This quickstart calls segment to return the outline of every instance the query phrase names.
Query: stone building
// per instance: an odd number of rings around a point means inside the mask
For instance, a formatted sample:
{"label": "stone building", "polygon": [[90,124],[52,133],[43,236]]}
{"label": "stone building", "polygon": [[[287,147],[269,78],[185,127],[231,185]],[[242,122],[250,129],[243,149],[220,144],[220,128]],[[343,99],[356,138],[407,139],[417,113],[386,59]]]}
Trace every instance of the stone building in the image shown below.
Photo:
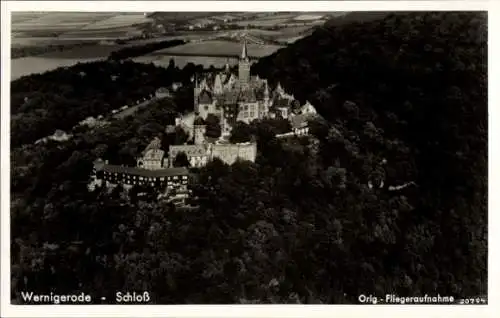
{"label": "stone building", "polygon": [[168,166],[168,163],[164,165],[164,152],[161,148],[161,140],[157,137],[155,137],[142,153],[143,155],[142,157],[138,158],[137,163],[137,167],[149,170],[156,170],[161,169],[165,166]]}
{"label": "stone building", "polygon": [[234,163],[237,159],[255,161],[257,152],[257,147],[255,142],[233,144],[220,140],[210,144],[205,136],[206,126],[199,124],[194,125],[194,145],[173,145],[169,147],[169,161],[172,166],[175,159],[181,152],[186,155],[191,167],[202,167],[215,158],[219,158],[224,162],[230,165]]}
{"label": "stone building", "polygon": [[94,162],[94,181],[104,181],[107,187],[112,187],[121,184],[127,189],[135,185],[147,187],[152,187],[167,195],[173,193],[177,194],[187,193],[187,188],[189,180],[189,171],[185,168],[164,168],[155,170],[151,170],[135,167],[130,167],[115,165],[111,165],[99,159]]}
{"label": "stone building", "polygon": [[187,156],[189,162],[191,167],[197,167],[197,168],[205,166],[208,162],[210,158],[208,150],[208,146],[204,144],[200,145],[196,144],[194,145],[171,145],[169,148],[169,161],[171,166],[173,166],[174,161],[178,154],[183,153]]}
{"label": "stone building", "polygon": [[300,136],[308,135],[309,131],[308,123],[308,119],[311,117],[306,114],[302,114],[291,117],[290,121],[292,128],[292,130],[295,135]]}
{"label": "stone building", "polygon": [[232,73],[228,64],[223,72],[215,74],[211,74],[199,80],[195,79],[194,98],[194,109],[204,120],[210,113],[217,116],[221,119],[222,134],[225,136],[229,135],[232,127],[236,121],[242,121],[248,123],[255,119],[267,118],[271,104],[270,93],[267,80],[261,79],[257,76],[250,76],[250,67],[251,63],[247,54],[246,41],[243,46],[238,66],[238,76]]}

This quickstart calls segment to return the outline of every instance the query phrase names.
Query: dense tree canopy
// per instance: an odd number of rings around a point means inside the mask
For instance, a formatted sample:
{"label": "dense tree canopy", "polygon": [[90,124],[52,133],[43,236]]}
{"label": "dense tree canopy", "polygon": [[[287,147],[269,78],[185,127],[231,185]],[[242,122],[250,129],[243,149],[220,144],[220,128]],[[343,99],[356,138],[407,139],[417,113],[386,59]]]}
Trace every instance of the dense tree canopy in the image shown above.
{"label": "dense tree canopy", "polygon": [[[406,194],[404,201],[389,196],[386,202],[402,202],[413,210],[405,215],[397,209],[378,212],[367,206],[363,209],[387,223],[389,214],[395,213],[387,227],[393,238],[384,245],[360,251],[376,251],[377,267],[371,267],[377,273],[385,273],[386,277],[367,286],[371,290],[391,277],[410,277],[412,290],[437,290],[460,294],[477,294],[486,292],[487,209],[487,100],[486,19],[482,13],[440,13],[391,14],[384,18],[366,23],[335,24],[319,29],[311,36],[298,41],[292,47],[260,60],[252,71],[279,82],[303,101],[310,100],[324,117],[334,125],[326,135],[324,128],[322,135],[331,146],[322,145],[320,152],[326,165],[337,162],[364,183],[380,174],[374,164],[385,159],[384,174],[385,184],[402,184],[413,181],[418,185]],[[394,281],[395,286],[404,286],[403,282]],[[356,204],[359,209],[364,204]]]}
{"label": "dense tree canopy", "polygon": [[120,108],[125,105],[135,105],[137,100],[150,99],[158,88],[168,86],[175,82],[180,82],[184,84],[180,93],[176,95],[176,104],[184,108],[179,110],[184,112],[192,105],[191,80],[194,73],[200,71],[200,67],[189,63],[183,70],[173,67],[167,69],[148,64],[143,64],[126,61],[117,62],[111,61],[104,62],[81,63],[69,68],[61,68],[41,74],[27,76],[11,82],[11,124],[12,136],[11,142],[14,147],[37,140],[53,133],[55,129],[69,130],[80,121],[90,116],[108,115],[111,110]]}
{"label": "dense tree canopy", "polygon": [[205,135],[208,137],[213,138],[219,138],[221,135],[221,130],[220,121],[218,117],[212,114],[209,114],[206,119],[205,122],[206,127],[206,131]]}
{"label": "dense tree canopy", "polygon": [[[238,161],[231,167],[216,159],[200,170],[192,189],[198,209],[185,210],[136,194],[144,189],[131,189],[128,200],[120,186],[112,191],[102,187],[91,193],[86,189],[94,158],[101,156],[116,164],[134,164],[135,156],[187,106],[176,101],[188,97],[188,91],[178,91],[173,99],[156,103],[132,116],[100,128],[82,130],[67,142],[17,145],[12,149],[11,242],[13,298],[19,297],[19,290],[71,292],[99,290],[110,298],[118,290],[150,290],[154,303],[357,303],[358,294],[436,295],[469,296],[487,294],[487,166],[486,37],[483,19],[479,13],[417,13],[391,16],[368,22],[326,27],[257,63],[252,71],[281,84],[303,102],[308,99],[325,118],[310,122],[311,137],[276,139],[273,135],[290,130],[287,120],[261,120],[249,125],[259,145],[256,163]],[[24,78],[13,84],[26,93],[37,87],[33,78]],[[44,112],[51,119],[57,106],[46,110],[39,105],[28,113]],[[53,99],[55,87],[49,85],[41,102]],[[13,99],[13,114],[21,113],[19,104]],[[162,145],[176,139],[166,133]],[[197,68],[192,64],[183,69],[188,73]],[[12,138],[19,138],[20,130],[12,130]]]}

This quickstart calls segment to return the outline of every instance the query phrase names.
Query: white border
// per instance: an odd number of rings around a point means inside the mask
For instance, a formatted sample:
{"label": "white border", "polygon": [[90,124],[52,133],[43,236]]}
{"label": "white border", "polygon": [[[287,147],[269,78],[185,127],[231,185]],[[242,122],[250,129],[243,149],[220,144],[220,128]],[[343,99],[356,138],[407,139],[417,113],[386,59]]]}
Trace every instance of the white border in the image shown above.
{"label": "white border", "polygon": [[489,212],[489,263],[489,306],[357,306],[252,305],[168,306],[157,305],[151,306],[109,306],[104,305],[86,306],[10,306],[10,191],[9,177],[10,131],[9,87],[10,81],[10,11],[136,11],[140,12],[163,11],[388,11],[489,10],[489,46],[488,50],[489,70],[489,105],[500,105],[499,90],[500,64],[498,58],[500,51],[498,44],[500,25],[500,15],[498,10],[499,6],[493,1],[347,1],[299,1],[295,2],[283,1],[220,1],[170,1],[166,2],[152,1],[1,1],[1,49],[1,164],[1,287],[1,317],[102,317],[106,316],[121,317],[278,317],[308,317],[357,316],[361,315],[385,317],[388,315],[414,317],[493,317],[493,312],[500,312],[494,302],[500,300],[497,286],[492,282],[500,282],[497,267],[491,265],[494,259],[498,265],[498,256],[500,249],[498,242],[498,232],[492,229],[498,227],[499,200],[494,191],[498,182],[499,170],[492,164],[498,157],[498,126],[494,125],[494,119],[499,117],[497,109],[489,106]]}

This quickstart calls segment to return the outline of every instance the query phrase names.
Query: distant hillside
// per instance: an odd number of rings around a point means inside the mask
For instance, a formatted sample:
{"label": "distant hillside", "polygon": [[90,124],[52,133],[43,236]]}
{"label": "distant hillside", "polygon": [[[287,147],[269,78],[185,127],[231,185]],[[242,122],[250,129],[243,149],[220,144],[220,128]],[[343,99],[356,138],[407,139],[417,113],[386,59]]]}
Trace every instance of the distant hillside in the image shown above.
{"label": "distant hillside", "polygon": [[395,14],[385,11],[386,12],[370,11],[360,11],[356,12],[346,12],[345,14],[334,17],[325,23],[325,27],[331,27],[343,25],[353,23],[360,23],[373,21],[382,19],[386,17],[390,14]]}
{"label": "distant hillside", "polygon": [[[302,101],[309,100],[329,122],[330,131],[322,135],[327,145],[323,149],[323,161],[344,168],[361,183],[384,180],[384,185],[414,183],[413,190],[402,195],[390,196],[391,200],[403,200],[413,208],[409,215],[388,207],[387,211],[363,217],[390,220],[386,240],[382,245],[364,245],[362,237],[357,242],[374,253],[358,254],[383,263],[384,272],[369,276],[373,283],[357,277],[357,289],[367,283],[371,292],[376,285],[382,291],[408,288],[415,294],[436,292],[469,295],[485,293],[487,289],[487,106],[487,23],[485,14],[460,12],[382,13],[357,12],[332,20],[309,36],[261,60],[251,70],[274,83],[279,82]],[[379,176],[373,178],[373,166]]]}
{"label": "distant hillside", "polygon": [[187,22],[192,19],[196,19],[203,18],[211,16],[224,14],[219,12],[155,12],[148,14],[148,18],[149,17],[157,21],[168,22],[174,23],[175,22]]}

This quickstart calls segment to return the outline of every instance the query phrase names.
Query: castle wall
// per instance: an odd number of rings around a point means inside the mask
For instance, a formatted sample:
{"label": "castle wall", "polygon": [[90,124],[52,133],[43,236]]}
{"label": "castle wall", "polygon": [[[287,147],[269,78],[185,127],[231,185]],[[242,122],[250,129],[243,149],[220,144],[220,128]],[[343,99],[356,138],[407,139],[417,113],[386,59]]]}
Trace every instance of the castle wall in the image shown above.
{"label": "castle wall", "polygon": [[248,83],[249,83],[250,77],[250,62],[246,60],[241,60],[239,63],[238,76],[240,83],[240,84],[244,85]]}
{"label": "castle wall", "polygon": [[169,147],[169,161],[172,166],[178,153],[183,152],[185,153],[190,163],[191,167],[201,167],[207,164],[208,160],[208,155],[207,150],[204,146],[200,145],[173,145]]}
{"label": "castle wall", "polygon": [[256,143],[244,143],[242,144],[217,144],[213,145],[212,150],[212,158],[219,158],[224,162],[230,165],[234,163],[239,158],[242,160],[246,160],[250,161],[255,162],[257,151],[257,147]]}

